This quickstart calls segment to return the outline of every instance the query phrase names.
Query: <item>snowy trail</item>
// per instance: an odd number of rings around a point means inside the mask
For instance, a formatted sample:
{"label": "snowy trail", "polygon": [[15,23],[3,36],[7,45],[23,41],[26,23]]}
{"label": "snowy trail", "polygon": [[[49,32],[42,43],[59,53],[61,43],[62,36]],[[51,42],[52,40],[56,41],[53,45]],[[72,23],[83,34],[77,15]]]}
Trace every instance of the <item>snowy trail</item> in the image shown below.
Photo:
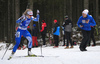
{"label": "snowy trail", "polygon": [[[17,57],[19,56],[23,56],[27,55],[27,49],[23,50],[17,50],[16,54],[14,56],[11,60],[7,60],[7,59],[11,53],[11,50],[8,50],[3,60],[0,59],[0,64],[100,64],[100,46],[92,47],[87,47],[87,50],[89,50],[85,52],[81,52],[79,49],[79,46],[76,46],[72,49],[64,49],[64,47],[60,46],[59,48],[55,48],[55,49],[52,47],[47,47],[43,48],[43,55],[46,57]],[[36,48],[33,48],[32,51],[34,54],[41,55],[40,48],[40,47]],[[1,50],[0,53],[0,58],[2,58],[2,56],[5,51],[6,50]]]}

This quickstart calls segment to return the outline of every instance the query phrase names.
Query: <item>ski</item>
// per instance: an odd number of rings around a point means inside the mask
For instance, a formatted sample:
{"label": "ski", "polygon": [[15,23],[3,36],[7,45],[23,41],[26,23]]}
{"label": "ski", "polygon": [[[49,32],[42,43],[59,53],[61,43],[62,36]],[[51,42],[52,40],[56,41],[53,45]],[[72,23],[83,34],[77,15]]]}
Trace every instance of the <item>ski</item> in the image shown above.
{"label": "ski", "polygon": [[22,56],[25,57],[45,57],[41,55],[28,55],[26,56]]}
{"label": "ski", "polygon": [[[28,55],[24,56],[16,56],[19,57],[43,57],[45,56],[37,55]],[[8,60],[12,59],[12,57],[9,57]]]}
{"label": "ski", "polygon": [[19,57],[60,57],[58,56],[47,56],[37,55],[27,56],[29,55],[25,56],[16,56]]}
{"label": "ski", "polygon": [[[17,58],[20,57],[18,58],[25,57],[60,57],[58,56],[48,56],[36,55],[28,55],[24,56],[16,56]],[[8,60],[12,59],[12,57],[9,57]]]}
{"label": "ski", "polygon": [[17,56],[20,57],[45,57],[41,55],[27,55],[25,56]]}

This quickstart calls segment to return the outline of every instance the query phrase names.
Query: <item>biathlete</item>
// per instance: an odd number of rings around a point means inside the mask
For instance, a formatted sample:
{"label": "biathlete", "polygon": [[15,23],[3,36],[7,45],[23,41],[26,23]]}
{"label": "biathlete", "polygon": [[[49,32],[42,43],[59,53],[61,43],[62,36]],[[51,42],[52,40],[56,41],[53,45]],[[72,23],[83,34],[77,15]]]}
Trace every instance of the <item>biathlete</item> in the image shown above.
{"label": "biathlete", "polygon": [[10,56],[11,59],[12,57],[16,51],[20,43],[21,38],[22,34],[28,41],[28,55],[35,55],[33,54],[32,54],[31,50],[32,46],[32,37],[28,30],[27,31],[27,27],[31,21],[32,20],[36,22],[38,22],[39,18],[39,10],[37,10],[37,17],[35,19],[33,16],[33,11],[30,9],[26,9],[26,10],[23,14],[16,22],[16,23],[20,23],[20,24],[16,33],[15,36],[16,43],[14,47]]}

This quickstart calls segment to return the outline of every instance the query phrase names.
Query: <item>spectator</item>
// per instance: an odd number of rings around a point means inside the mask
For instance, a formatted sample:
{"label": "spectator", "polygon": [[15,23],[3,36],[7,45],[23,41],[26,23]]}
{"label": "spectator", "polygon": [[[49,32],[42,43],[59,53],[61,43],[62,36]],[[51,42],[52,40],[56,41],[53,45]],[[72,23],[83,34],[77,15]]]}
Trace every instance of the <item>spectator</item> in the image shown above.
{"label": "spectator", "polygon": [[57,48],[59,44],[59,39],[60,31],[60,27],[58,23],[57,24],[57,20],[54,20],[54,28],[53,32],[54,38],[54,42],[55,46],[52,48]]}
{"label": "spectator", "polygon": [[44,20],[42,20],[42,24],[41,28],[42,28],[40,31],[42,36],[43,44],[43,46],[46,46],[46,43],[45,38],[47,30],[47,26]]}
{"label": "spectator", "polygon": [[65,30],[65,34],[67,41],[67,43],[65,49],[68,49],[69,47],[69,41],[71,45],[70,49],[71,48],[73,48],[73,43],[71,38],[72,26],[72,21],[67,17],[69,16],[65,16],[65,25],[64,23]]}
{"label": "spectator", "polygon": [[89,44],[90,36],[91,32],[90,34],[91,28],[91,26],[95,26],[96,24],[95,20],[93,19],[94,18],[87,13],[89,12],[86,8],[82,13],[82,15],[79,19],[77,23],[78,27],[81,28],[83,36],[83,38],[79,48],[80,48],[81,51],[87,51],[86,47],[87,45],[88,42]]}
{"label": "spectator", "polygon": [[38,47],[38,43],[37,39],[38,29],[36,28],[36,24],[33,25],[32,34],[32,40],[33,44],[32,42],[34,48],[35,45],[36,43],[36,47]]}

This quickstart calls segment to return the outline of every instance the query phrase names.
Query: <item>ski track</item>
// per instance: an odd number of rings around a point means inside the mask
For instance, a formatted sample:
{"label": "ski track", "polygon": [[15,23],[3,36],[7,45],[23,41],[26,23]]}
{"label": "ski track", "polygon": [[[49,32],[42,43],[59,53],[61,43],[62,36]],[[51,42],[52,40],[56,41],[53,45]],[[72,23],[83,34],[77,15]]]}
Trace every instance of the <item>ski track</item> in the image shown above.
{"label": "ski track", "polygon": [[[87,50],[89,50],[85,52],[81,52],[79,49],[79,46],[76,46],[72,49],[63,49],[65,48],[61,46],[58,48],[53,48],[53,46],[48,47],[42,48],[42,52],[44,57],[17,57],[19,56],[23,56],[27,55],[27,49],[23,50],[17,50],[14,56],[11,60],[7,60],[10,55],[12,50],[8,50],[6,54],[7,55],[5,55],[3,60],[0,59],[0,64],[100,64],[100,46],[92,47],[87,47]],[[32,52],[37,55],[41,55],[40,47],[36,48],[32,48]],[[0,57],[1,59],[3,55],[5,51],[5,50],[1,50],[0,53]]]}

